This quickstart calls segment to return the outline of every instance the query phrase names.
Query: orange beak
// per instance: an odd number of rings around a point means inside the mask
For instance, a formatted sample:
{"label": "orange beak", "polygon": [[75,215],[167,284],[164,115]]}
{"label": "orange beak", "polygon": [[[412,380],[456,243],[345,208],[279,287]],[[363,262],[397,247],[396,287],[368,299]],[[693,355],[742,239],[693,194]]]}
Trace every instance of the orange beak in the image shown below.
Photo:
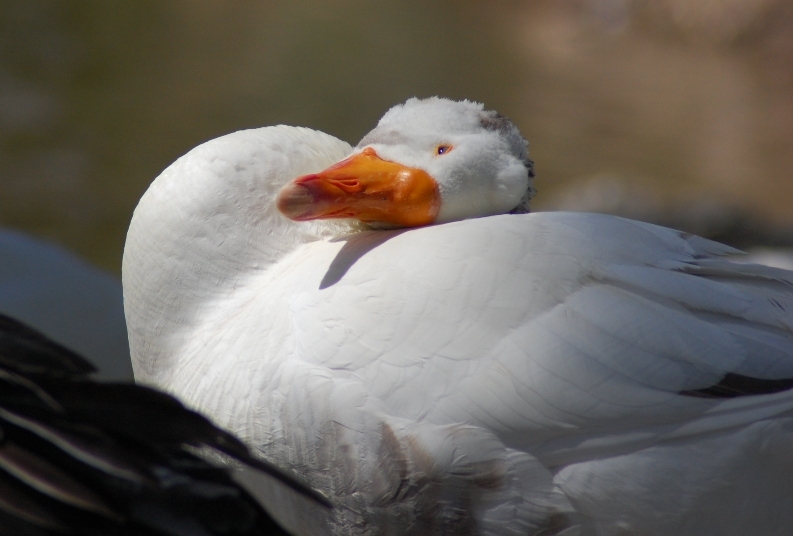
{"label": "orange beak", "polygon": [[372,148],[366,148],[360,153],[344,160],[319,173],[302,176],[285,185],[277,195],[277,206],[280,212],[290,219],[298,221],[335,218],[355,218],[363,222],[381,222],[404,227],[427,225],[434,222],[441,204],[437,182],[423,170],[408,167],[381,159]]}

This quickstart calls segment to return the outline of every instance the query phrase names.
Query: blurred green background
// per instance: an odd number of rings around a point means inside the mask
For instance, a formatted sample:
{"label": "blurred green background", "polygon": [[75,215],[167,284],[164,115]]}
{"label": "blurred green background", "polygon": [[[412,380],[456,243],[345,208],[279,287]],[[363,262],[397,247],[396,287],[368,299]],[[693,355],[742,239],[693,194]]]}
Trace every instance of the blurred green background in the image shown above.
{"label": "blurred green background", "polygon": [[172,161],[202,141],[236,130],[279,123],[315,127],[355,144],[390,106],[409,97],[437,95],[481,101],[513,119],[528,139],[538,173],[535,210],[566,209],[605,211],[663,223],[740,245],[793,245],[793,3],[788,0],[648,0],[424,1],[349,0],[219,1],[185,0],[55,2],[43,0],[0,2],[0,223],[61,243],[94,263],[118,274],[126,228],[136,202],[153,178]]}

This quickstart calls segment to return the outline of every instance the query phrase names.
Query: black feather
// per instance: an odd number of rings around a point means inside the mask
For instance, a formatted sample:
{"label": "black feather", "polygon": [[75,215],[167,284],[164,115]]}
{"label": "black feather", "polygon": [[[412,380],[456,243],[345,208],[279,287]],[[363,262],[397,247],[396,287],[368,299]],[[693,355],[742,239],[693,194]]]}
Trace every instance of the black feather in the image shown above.
{"label": "black feather", "polygon": [[733,373],[727,373],[719,383],[702,389],[681,391],[678,393],[682,395],[703,398],[732,398],[742,396],[746,396],[777,393],[783,391],[793,388],[793,378],[779,379],[763,379],[755,378]]}

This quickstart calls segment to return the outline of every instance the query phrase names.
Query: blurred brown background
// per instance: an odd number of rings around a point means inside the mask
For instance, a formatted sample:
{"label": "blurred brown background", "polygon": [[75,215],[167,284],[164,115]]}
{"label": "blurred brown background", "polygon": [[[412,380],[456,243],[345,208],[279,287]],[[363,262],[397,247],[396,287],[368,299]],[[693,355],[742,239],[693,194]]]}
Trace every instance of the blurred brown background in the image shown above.
{"label": "blurred brown background", "polygon": [[790,0],[557,0],[515,1],[324,0],[242,1],[7,1],[0,3],[0,226],[17,228],[60,243],[106,269],[118,272],[127,224],[138,198],[157,174],[173,160],[202,141],[239,129],[282,123],[318,128],[354,143],[373,126],[386,108],[409,97],[437,95],[478,100],[512,118],[530,141],[538,172],[536,210],[567,209],[606,211],[671,225],[747,247],[755,244],[793,246],[793,8]]}

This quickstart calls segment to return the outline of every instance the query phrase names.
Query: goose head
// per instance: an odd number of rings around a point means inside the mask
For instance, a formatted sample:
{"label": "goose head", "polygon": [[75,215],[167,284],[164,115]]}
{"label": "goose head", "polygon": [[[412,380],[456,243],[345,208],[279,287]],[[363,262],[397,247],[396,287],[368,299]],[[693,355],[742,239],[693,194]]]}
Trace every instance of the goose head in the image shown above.
{"label": "goose head", "polygon": [[354,218],[376,227],[411,227],[513,212],[528,212],[528,201],[533,195],[533,163],[528,157],[528,144],[512,121],[492,111],[484,110],[483,104],[467,101],[458,102],[435,97],[427,99],[411,99],[390,109],[374,129],[363,138],[349,157],[320,172],[299,177],[286,184],[278,194],[277,205],[282,214],[295,221],[340,218]]}

